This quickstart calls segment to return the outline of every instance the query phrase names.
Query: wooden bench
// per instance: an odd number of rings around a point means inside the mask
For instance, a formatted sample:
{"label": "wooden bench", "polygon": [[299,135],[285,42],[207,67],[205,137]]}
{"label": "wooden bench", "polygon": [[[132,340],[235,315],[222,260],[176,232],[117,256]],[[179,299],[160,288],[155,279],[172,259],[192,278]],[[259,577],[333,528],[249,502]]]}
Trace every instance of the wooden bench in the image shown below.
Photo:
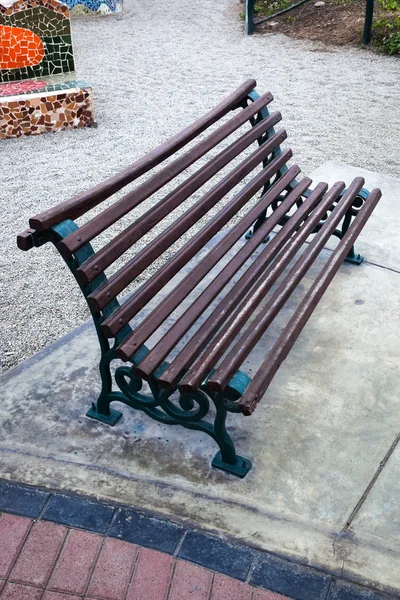
{"label": "wooden bench", "polygon": [[[330,188],[321,182],[312,191],[310,178],[296,179],[301,171],[297,165],[287,166],[292,151],[280,149],[287,132],[273,129],[281,119],[280,112],[269,113],[267,108],[273,97],[268,93],[261,96],[254,90],[256,82],[251,79],[193,124],[115,176],[84,193],[30,219],[30,228],[18,236],[18,247],[24,251],[51,241],[62,255],[79,284],[92,313],[101,348],[100,371],[103,391],[87,415],[114,426],[122,414],[109,406],[114,400],[143,411],[157,421],[208,433],[220,447],[211,465],[242,477],[249,471],[251,461],[238,455],[225,426],[227,412],[251,415],[344,259],[359,264],[363,257],[355,254],[353,245],[381,196],[380,190],[365,191],[362,178],[355,179],[347,189],[341,181]],[[340,240],[252,379],[240,367],[313,265],[332,234]],[[94,250],[90,242],[97,244],[100,235],[158,191],[158,198],[136,218],[124,225]],[[158,169],[121,197],[78,226],[74,221],[159,164]],[[128,286],[169,249],[170,255],[120,303],[118,299]],[[162,226],[164,218],[167,226],[133,254],[128,251],[153,228]],[[115,370],[115,381],[120,391],[112,391],[111,362],[117,358],[127,362]],[[183,172],[211,151],[211,155],[189,177]],[[151,302],[151,312],[140,313]],[[184,236],[178,248],[170,248]],[[176,156],[193,139],[194,143]],[[177,208],[181,214],[169,216]],[[197,231],[187,232],[197,223]],[[223,141],[223,148],[215,149]]]}

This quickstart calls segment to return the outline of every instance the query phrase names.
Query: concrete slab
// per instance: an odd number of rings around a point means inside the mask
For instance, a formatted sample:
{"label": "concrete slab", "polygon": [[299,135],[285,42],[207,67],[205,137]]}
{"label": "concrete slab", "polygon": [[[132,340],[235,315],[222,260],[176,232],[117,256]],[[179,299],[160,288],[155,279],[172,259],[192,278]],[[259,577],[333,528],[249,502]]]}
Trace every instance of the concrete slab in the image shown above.
{"label": "concrete slab", "polygon": [[[390,551],[392,555],[397,557],[397,562],[399,566],[400,540],[400,512],[399,508],[400,486],[400,460],[399,435],[394,442],[392,449],[388,449],[390,455],[371,490],[367,490],[364,501],[355,516],[351,526],[351,531],[358,540],[362,540],[363,544],[373,545],[377,548],[385,547],[386,551]],[[397,415],[397,427],[400,431],[400,419]]]}
{"label": "concrete slab", "polygon": [[[393,316],[400,313],[399,273],[395,272],[397,258],[383,252],[385,238],[395,243],[396,224],[387,208],[382,217],[388,226],[382,229],[382,250],[371,231],[379,225],[371,223],[358,248],[373,262],[381,260],[384,268],[365,261],[361,266],[343,265],[252,418],[230,415],[230,430],[240,453],[253,459],[254,468],[243,481],[209,468],[217,447],[207,436],[177,427],[166,427],[127,407],[115,405],[125,414],[113,429],[83,416],[100,391],[97,367],[99,356],[95,332],[90,322],[0,378],[1,406],[0,478],[77,491],[155,511],[235,536],[249,545],[267,549],[384,589],[400,592],[399,547],[400,520],[389,520],[395,510],[394,500],[386,501],[387,511],[381,509],[382,498],[395,495],[395,471],[380,496],[371,494],[349,530],[345,525],[360,502],[398,433],[398,399],[400,386],[399,323]],[[248,371],[256,368],[294,308],[291,301],[248,361]],[[384,197],[395,213],[396,188],[384,177],[372,184],[384,188]],[[316,178],[331,181],[347,177],[342,168],[339,176],[330,162]],[[315,268],[319,269],[330,253],[327,248]],[[312,278],[295,292],[300,296]]]}
{"label": "concrete slab", "polygon": [[[390,317],[400,311],[400,297],[392,294],[399,281],[399,274],[367,264],[358,267],[344,264],[253,418],[232,415],[230,429],[241,453],[254,459],[254,469],[243,481],[209,469],[210,460],[216,449],[212,441],[203,435],[161,425],[126,407],[122,407],[124,418],[113,429],[85,417],[85,412],[99,392],[97,365],[99,357],[95,332],[89,323],[55,345],[6,374],[0,380],[2,390],[0,472],[5,479],[78,491],[191,520],[202,526],[231,534],[252,545],[292,556],[308,563],[341,573],[345,551],[347,573],[360,582],[367,578],[378,585],[400,589],[397,555],[385,554],[385,539],[377,555],[377,548],[367,549],[361,565],[357,558],[358,540],[340,532],[397,433],[399,377],[398,330]],[[265,348],[273,342],[282,323],[277,323],[263,342]],[[375,572],[378,561],[386,566],[381,572]],[[264,349],[254,360],[261,359]]]}
{"label": "concrete slab", "polygon": [[[400,271],[400,238],[399,234],[400,214],[400,179],[356,167],[333,162],[326,162],[309,175],[315,184],[321,181],[325,181],[331,185],[337,181],[343,181],[348,185],[356,176],[363,176],[366,182],[365,187],[370,190],[378,186],[382,191],[383,195],[377,207],[374,211],[367,225],[362,232],[357,242],[356,251],[364,256],[368,262]],[[328,247],[333,248],[335,242],[329,242]]]}

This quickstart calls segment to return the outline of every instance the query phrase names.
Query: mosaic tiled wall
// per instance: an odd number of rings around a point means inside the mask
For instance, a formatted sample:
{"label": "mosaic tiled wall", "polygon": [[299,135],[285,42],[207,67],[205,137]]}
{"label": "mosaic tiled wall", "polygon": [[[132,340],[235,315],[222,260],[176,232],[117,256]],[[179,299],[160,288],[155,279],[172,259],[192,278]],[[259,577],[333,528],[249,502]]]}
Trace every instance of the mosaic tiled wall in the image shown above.
{"label": "mosaic tiled wall", "polygon": [[122,11],[122,0],[64,0],[70,10],[71,16],[84,16],[117,14]]}
{"label": "mosaic tiled wall", "polygon": [[0,82],[8,82],[60,74],[74,71],[74,64],[68,6],[54,0],[17,0],[13,2],[9,0],[0,0]]}
{"label": "mosaic tiled wall", "polygon": [[87,126],[93,123],[94,119],[92,93],[90,86],[84,81],[78,81],[74,72],[74,67],[69,10],[67,6],[55,0],[0,0],[0,138],[18,137]]}

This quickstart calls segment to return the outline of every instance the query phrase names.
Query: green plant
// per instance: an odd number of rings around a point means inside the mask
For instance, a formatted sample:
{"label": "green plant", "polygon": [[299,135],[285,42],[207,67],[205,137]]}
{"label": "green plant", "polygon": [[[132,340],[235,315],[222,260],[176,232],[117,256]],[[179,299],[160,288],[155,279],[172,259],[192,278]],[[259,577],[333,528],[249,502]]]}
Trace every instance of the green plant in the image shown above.
{"label": "green plant", "polygon": [[379,5],[385,10],[391,12],[400,12],[400,0],[378,0]]}
{"label": "green plant", "polygon": [[293,0],[263,0],[256,3],[255,11],[261,12],[266,16],[270,16],[281,10],[288,8],[294,4]]}
{"label": "green plant", "polygon": [[384,52],[390,55],[400,54],[400,15],[382,18],[376,21],[373,27],[373,37],[375,45],[381,49]]}

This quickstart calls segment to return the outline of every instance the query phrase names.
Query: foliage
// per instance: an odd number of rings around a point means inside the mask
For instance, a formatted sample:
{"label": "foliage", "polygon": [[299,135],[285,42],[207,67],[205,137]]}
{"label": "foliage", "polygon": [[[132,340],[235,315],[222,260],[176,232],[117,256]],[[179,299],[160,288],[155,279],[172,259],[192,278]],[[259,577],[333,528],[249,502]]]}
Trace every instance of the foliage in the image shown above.
{"label": "foliage", "polygon": [[391,12],[400,12],[400,0],[378,0],[379,5],[385,10]]}
{"label": "foliage", "polygon": [[290,7],[295,3],[293,0],[259,0],[255,6],[255,12],[257,13],[262,12],[266,16],[271,16],[280,11]]}
{"label": "foliage", "polygon": [[375,45],[381,49],[384,52],[390,55],[400,54],[400,15],[395,15],[393,16],[385,17],[378,20],[374,23],[373,30],[373,37]]}
{"label": "foliage", "polygon": [[373,29],[373,41],[376,46],[389,55],[400,54],[400,0],[378,0],[379,7],[388,13],[394,13],[392,14],[387,14],[374,22]]}

